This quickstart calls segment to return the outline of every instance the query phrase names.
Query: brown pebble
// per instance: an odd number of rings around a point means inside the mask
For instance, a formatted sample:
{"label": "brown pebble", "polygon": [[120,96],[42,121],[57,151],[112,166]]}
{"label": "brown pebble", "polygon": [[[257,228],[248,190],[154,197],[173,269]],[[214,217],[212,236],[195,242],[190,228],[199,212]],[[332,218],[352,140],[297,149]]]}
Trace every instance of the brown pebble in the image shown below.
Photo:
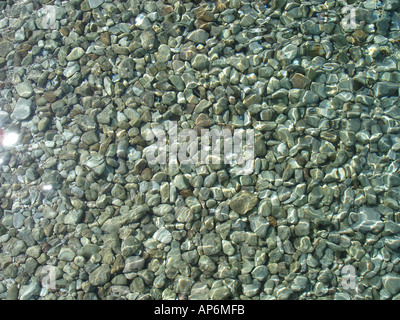
{"label": "brown pebble", "polygon": [[52,103],[54,103],[56,101],[57,97],[53,92],[45,92],[44,91],[43,96],[47,101],[47,102]]}
{"label": "brown pebble", "polygon": [[104,32],[100,34],[100,41],[102,41],[106,46],[110,46],[111,44],[111,40],[109,32]]}
{"label": "brown pebble", "polygon": [[192,196],[193,194],[191,190],[189,189],[184,189],[180,191],[180,195],[186,198]]}
{"label": "brown pebble", "polygon": [[153,173],[151,169],[150,168],[146,168],[142,171],[141,176],[141,178],[146,181],[152,180],[151,179],[153,175]]}
{"label": "brown pebble", "polygon": [[296,73],[290,80],[294,88],[303,89],[307,86],[310,82],[309,78],[299,73]]}
{"label": "brown pebble", "polygon": [[195,125],[201,127],[210,127],[213,123],[213,121],[208,117],[209,116],[205,114],[201,114],[196,118]]}
{"label": "brown pebble", "polygon": [[364,43],[367,37],[367,34],[361,29],[359,29],[353,32],[354,44],[358,45]]}
{"label": "brown pebble", "polygon": [[68,36],[70,32],[70,30],[66,27],[64,26],[60,28],[59,32],[64,36]]}

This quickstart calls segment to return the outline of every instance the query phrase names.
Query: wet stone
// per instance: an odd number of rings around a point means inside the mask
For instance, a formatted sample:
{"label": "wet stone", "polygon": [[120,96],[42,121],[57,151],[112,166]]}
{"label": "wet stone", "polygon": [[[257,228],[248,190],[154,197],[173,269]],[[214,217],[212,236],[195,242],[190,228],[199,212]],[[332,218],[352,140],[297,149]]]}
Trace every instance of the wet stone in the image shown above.
{"label": "wet stone", "polygon": [[209,38],[209,35],[205,30],[201,29],[197,29],[188,34],[187,39],[188,41],[192,41],[197,44],[205,44],[207,39]]}
{"label": "wet stone", "polygon": [[11,42],[2,40],[0,43],[0,57],[1,57],[5,58],[14,48],[13,44]]}
{"label": "wet stone", "polygon": [[237,194],[231,199],[229,204],[231,209],[240,214],[245,214],[255,207],[258,202],[258,200],[257,196],[246,191],[241,191]]}
{"label": "wet stone", "polygon": [[75,47],[77,48],[73,48],[71,52],[66,56],[66,59],[69,61],[74,61],[80,59],[85,53],[85,51],[80,47]]}
{"label": "wet stone", "polygon": [[143,269],[145,265],[145,260],[143,257],[137,256],[130,256],[132,257],[128,257],[125,261],[125,266],[123,270],[123,273],[127,273],[136,272]]}
{"label": "wet stone", "polygon": [[209,59],[206,55],[202,54],[196,54],[192,60],[192,65],[194,69],[202,71],[203,70],[209,67]]}
{"label": "wet stone", "polygon": [[107,265],[101,265],[101,266],[91,272],[89,276],[89,281],[92,285],[96,286],[100,286],[104,285],[110,280],[111,274],[111,270],[109,266]]}
{"label": "wet stone", "polygon": [[296,73],[290,80],[294,88],[302,89],[306,88],[310,81],[307,77],[299,73]]}
{"label": "wet stone", "polygon": [[158,241],[162,243],[167,244],[171,242],[172,240],[172,234],[164,227],[163,227],[159,229],[153,234],[153,238]]}
{"label": "wet stone", "polygon": [[20,83],[16,86],[16,90],[19,96],[23,98],[28,98],[32,96],[34,92],[32,85],[29,81],[25,81],[21,83]]}
{"label": "wet stone", "polygon": [[130,79],[134,77],[135,73],[135,63],[132,59],[128,58],[126,58],[122,60],[118,67],[118,72],[119,76],[123,79]]}
{"label": "wet stone", "polygon": [[32,101],[24,98],[19,98],[15,106],[12,115],[11,113],[11,118],[20,121],[24,120],[30,117],[32,111],[33,105]]}
{"label": "wet stone", "polygon": [[187,223],[192,221],[193,219],[193,211],[188,208],[189,207],[185,207],[181,206],[183,207],[178,207],[175,211],[175,215],[176,219],[178,222]]}

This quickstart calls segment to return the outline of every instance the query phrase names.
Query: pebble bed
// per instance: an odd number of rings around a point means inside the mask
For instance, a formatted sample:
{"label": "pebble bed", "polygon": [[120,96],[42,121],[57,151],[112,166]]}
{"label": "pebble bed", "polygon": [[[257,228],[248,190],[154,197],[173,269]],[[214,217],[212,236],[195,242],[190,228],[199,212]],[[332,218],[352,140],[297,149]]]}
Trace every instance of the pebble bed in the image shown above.
{"label": "pebble bed", "polygon": [[[333,0],[266,0],[166,1],[56,0],[0,0],[0,299],[96,299],[163,300],[226,299],[253,300],[360,299],[379,300],[400,299],[400,175],[400,124],[400,2],[396,0],[369,1]],[[255,130],[254,169],[250,175],[235,175],[235,164],[149,164],[143,154],[151,142],[145,139],[146,131],[160,125],[164,127],[174,120],[180,129],[242,128]],[[357,24],[352,28],[343,27],[347,6],[355,9]]]}

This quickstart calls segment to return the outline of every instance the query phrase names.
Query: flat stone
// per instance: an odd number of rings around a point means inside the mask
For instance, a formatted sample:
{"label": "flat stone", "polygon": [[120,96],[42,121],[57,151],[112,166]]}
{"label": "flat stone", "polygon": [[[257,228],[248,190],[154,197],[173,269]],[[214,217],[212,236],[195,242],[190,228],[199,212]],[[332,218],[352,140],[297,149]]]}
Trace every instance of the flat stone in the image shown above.
{"label": "flat stone", "polygon": [[2,127],[10,121],[10,119],[9,114],[5,111],[0,110],[0,127]]}
{"label": "flat stone", "polygon": [[66,59],[69,61],[74,61],[80,59],[85,53],[85,51],[80,47],[76,47],[71,50],[71,52],[67,55]]}
{"label": "flat stone", "polygon": [[307,77],[299,73],[296,73],[291,79],[292,86],[295,88],[302,89],[306,88],[310,81]]}
{"label": "flat stone", "polygon": [[29,81],[25,81],[21,83],[20,83],[16,86],[16,90],[19,96],[23,98],[27,98],[31,97],[34,93],[33,87]]}
{"label": "flat stone", "polygon": [[16,104],[13,112],[11,116],[14,120],[20,121],[24,120],[30,117],[32,110],[32,108],[33,104],[31,100],[28,100],[24,98],[19,98]]}
{"label": "flat stone", "polygon": [[29,284],[22,286],[20,290],[19,291],[19,295],[18,299],[21,300],[29,300],[34,297],[39,295],[41,288],[39,283],[37,279],[35,278],[33,278],[30,282]]}
{"label": "flat stone", "polygon": [[14,44],[8,41],[1,41],[0,44],[0,57],[1,57],[5,58],[14,48]]}

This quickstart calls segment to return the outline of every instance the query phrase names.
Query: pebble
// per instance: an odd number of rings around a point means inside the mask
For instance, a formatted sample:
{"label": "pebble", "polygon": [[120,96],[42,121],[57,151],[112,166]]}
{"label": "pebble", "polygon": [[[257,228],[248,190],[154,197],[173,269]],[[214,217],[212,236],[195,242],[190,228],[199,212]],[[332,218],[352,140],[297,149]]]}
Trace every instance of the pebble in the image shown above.
{"label": "pebble", "polygon": [[24,98],[19,98],[15,106],[12,115],[11,113],[11,118],[16,120],[19,121],[25,120],[30,117],[30,116],[32,112],[33,104],[31,100],[28,100]]}
{"label": "pebble", "polygon": [[28,98],[32,96],[34,92],[33,88],[30,82],[26,81],[21,83],[20,83],[16,86],[16,90],[19,96],[23,98]]}
{"label": "pebble", "polygon": [[76,47],[72,49],[70,53],[66,56],[66,60],[70,61],[74,61],[80,59],[85,53],[85,51],[80,47]]}
{"label": "pebble", "polygon": [[37,279],[33,278],[29,283],[29,284],[22,286],[20,290],[19,289],[18,300],[31,300],[31,298],[34,298],[38,296],[40,292],[41,288]]}
{"label": "pebble", "polygon": [[[0,1],[2,39],[0,43],[0,157],[2,213],[0,220],[0,299],[90,299],[139,299],[204,299],[347,300],[400,299],[398,258],[399,242],[399,118],[399,49],[396,44],[400,29],[397,1],[385,1],[377,10],[375,1],[363,1],[358,8],[360,26],[350,30],[341,27],[335,17],[342,9],[335,1],[323,7],[320,1],[311,1],[313,15],[307,6],[283,0],[261,3],[237,0],[208,2],[173,1],[165,2],[133,0],[129,5],[98,0],[55,2],[55,23],[50,25],[31,2],[14,1],[12,7]],[[167,128],[176,123],[179,131],[190,128],[198,135],[192,146],[201,141],[200,131],[224,128],[239,135],[239,130],[254,129],[254,160],[240,166],[235,159],[229,163],[152,163],[146,158],[153,142],[162,140],[148,133]],[[346,290],[342,284],[346,264],[355,267],[356,289]],[[45,289],[43,271],[56,270],[57,288]],[[18,133],[18,145],[6,145],[8,132]],[[173,143],[168,135],[168,152]],[[249,140],[243,144],[250,151]]]}
{"label": "pebble", "polygon": [[245,214],[255,207],[258,202],[258,198],[253,194],[246,191],[241,191],[233,197],[230,201],[229,205],[231,209],[240,214]]}
{"label": "pebble", "polygon": [[111,270],[109,266],[107,265],[101,265],[90,273],[89,276],[89,281],[92,285],[97,286],[102,286],[106,284],[110,279],[111,274]]}

